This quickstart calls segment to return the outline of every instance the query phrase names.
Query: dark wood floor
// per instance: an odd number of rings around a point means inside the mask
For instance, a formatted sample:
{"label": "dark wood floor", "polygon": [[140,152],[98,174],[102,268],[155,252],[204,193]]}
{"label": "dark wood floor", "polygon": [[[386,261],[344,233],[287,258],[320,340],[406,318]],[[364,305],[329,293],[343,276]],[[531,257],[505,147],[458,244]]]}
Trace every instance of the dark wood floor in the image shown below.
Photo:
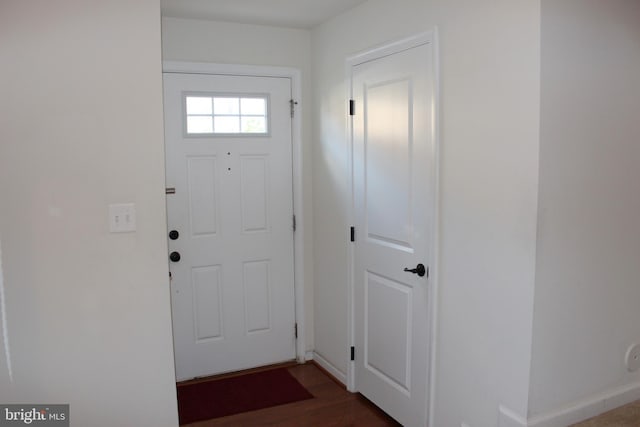
{"label": "dark wood floor", "polygon": [[[188,427],[209,427],[216,426],[239,427],[281,426],[286,427],[382,427],[391,426],[396,427],[400,425],[359,394],[349,393],[314,364],[308,363],[304,365],[287,364],[276,367],[286,366],[291,373],[308,391],[314,395],[314,399],[307,400],[221,418],[189,424]],[[640,400],[574,426],[576,427],[640,427]],[[204,381],[196,380],[180,384]],[[218,376],[222,378],[237,374]],[[258,369],[246,372],[260,371],[264,369]]]}
{"label": "dark wood floor", "polygon": [[288,368],[289,372],[315,397],[311,399],[216,419],[189,424],[190,427],[232,426],[237,427],[269,426],[312,427],[375,427],[392,426],[396,427],[400,425],[359,394],[353,394],[337,383],[312,363],[297,365]]}

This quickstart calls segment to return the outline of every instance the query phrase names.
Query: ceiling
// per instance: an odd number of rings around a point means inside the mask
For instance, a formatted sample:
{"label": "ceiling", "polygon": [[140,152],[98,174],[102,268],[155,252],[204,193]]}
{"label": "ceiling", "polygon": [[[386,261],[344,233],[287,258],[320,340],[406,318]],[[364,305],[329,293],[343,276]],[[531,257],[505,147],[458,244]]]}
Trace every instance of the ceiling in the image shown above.
{"label": "ceiling", "polygon": [[163,16],[173,17],[224,21],[285,27],[309,29],[333,17],[366,1],[367,0],[161,0],[162,12]]}

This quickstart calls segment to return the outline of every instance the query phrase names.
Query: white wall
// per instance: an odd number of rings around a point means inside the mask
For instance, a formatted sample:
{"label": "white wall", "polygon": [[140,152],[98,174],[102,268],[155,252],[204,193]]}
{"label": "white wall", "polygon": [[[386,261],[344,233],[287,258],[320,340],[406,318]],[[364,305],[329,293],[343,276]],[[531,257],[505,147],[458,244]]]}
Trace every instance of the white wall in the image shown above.
{"label": "white wall", "polygon": [[627,372],[624,363],[625,352],[631,343],[640,341],[640,285],[640,226],[639,168],[640,102],[640,3],[632,0],[566,0],[562,1],[544,0],[542,4],[542,94],[538,257],[536,272],[535,312],[530,409],[532,416],[548,413],[570,404],[586,406],[593,399],[602,412],[606,407],[603,397],[613,398],[626,388],[635,388],[634,398],[640,398],[640,374]]}
{"label": "white wall", "polygon": [[312,237],[313,222],[312,199],[311,120],[310,96],[312,75],[311,70],[310,32],[305,30],[211,21],[184,19],[165,17],[162,21],[163,60],[289,67],[299,69],[301,73],[302,85],[302,98],[299,105],[302,112],[303,199],[303,207],[305,222],[304,248],[305,288],[305,337],[307,350],[313,349],[313,254]]}
{"label": "white wall", "polygon": [[439,316],[435,426],[457,426],[466,421],[470,427],[497,426],[499,404],[504,404],[521,418],[526,418],[528,394],[535,258],[539,135],[539,1],[501,0],[482,2],[467,0],[372,0],[316,28],[312,33],[314,81],[314,113],[315,327],[316,350],[339,371],[346,373],[348,352],[347,319],[349,178],[345,73],[345,57],[381,43],[439,27],[440,37],[441,83],[441,196],[440,215]]}
{"label": "white wall", "polygon": [[[177,426],[177,419],[170,315],[164,196],[164,169],[161,85],[160,16],[158,1],[6,0],[0,4],[0,208],[0,238],[2,242],[8,328],[14,381],[9,380],[3,348],[0,358],[0,403],[70,403],[73,426]],[[132,234],[109,234],[107,216],[109,203],[135,202],[139,229]]]}

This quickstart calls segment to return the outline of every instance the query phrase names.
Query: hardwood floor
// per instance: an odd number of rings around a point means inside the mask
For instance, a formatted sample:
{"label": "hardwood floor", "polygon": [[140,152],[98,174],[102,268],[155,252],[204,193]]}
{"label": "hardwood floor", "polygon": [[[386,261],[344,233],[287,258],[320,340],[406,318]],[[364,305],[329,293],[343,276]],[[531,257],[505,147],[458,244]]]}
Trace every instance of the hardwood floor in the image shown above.
{"label": "hardwood floor", "polygon": [[640,426],[640,401],[637,401],[621,407],[605,413],[589,420],[574,425],[571,427],[636,427]]}
{"label": "hardwood floor", "polygon": [[288,427],[377,427],[392,426],[396,427],[401,426],[378,408],[359,394],[353,394],[349,392],[312,363],[297,365],[288,368],[289,372],[316,398],[216,419],[187,424],[191,427],[211,427],[215,426],[240,427],[279,426]]}
{"label": "hardwood floor", "polygon": [[[289,371],[315,398],[307,400],[215,419],[185,425],[189,427],[212,427],[216,426],[237,427],[251,427],[272,426],[295,427],[401,427],[400,425],[361,395],[347,392],[345,388],[312,363],[301,365],[289,363],[272,367],[288,367]],[[574,425],[574,427],[640,427],[640,401],[638,401],[601,415],[592,419]],[[219,377],[236,376],[236,373]],[[263,369],[258,369],[243,373],[259,371]],[[203,381],[202,379],[186,383]]]}

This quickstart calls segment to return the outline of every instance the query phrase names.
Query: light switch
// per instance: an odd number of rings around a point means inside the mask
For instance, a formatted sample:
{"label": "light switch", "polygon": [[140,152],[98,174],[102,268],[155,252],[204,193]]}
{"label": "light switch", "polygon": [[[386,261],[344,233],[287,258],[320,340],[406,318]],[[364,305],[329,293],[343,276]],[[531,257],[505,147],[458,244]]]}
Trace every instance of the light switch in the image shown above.
{"label": "light switch", "polygon": [[126,204],[113,204],[109,205],[109,214],[110,232],[117,233],[132,232],[136,230],[136,217],[135,204],[131,203]]}

